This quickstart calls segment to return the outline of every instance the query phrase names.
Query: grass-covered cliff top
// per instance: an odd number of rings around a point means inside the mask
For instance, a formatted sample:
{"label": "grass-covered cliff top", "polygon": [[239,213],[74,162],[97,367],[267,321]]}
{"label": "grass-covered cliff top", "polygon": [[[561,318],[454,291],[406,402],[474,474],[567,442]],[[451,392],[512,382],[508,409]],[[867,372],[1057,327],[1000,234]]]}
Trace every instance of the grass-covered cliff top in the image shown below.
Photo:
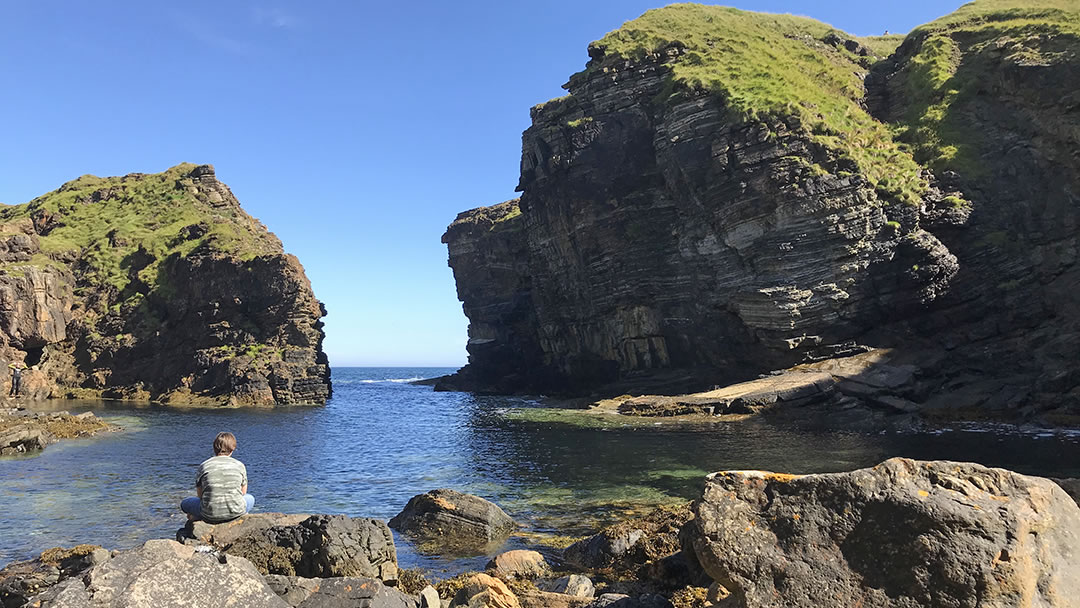
{"label": "grass-covered cliff top", "polygon": [[[949,112],[955,102],[993,76],[975,65],[958,70],[966,55],[979,50],[978,44],[1006,44],[1015,61],[1045,62],[1048,37],[1059,52],[1080,41],[1080,0],[977,0],[904,36],[896,35],[855,38],[811,18],[743,11],[726,7],[678,4],[646,12],[590,46],[594,58],[586,72],[617,65],[611,59],[641,60],[675,46],[684,50],[671,64],[669,96],[658,100],[659,104],[674,103],[686,90],[705,91],[719,97],[736,119],[769,121],[773,116],[796,117],[811,138],[853,161],[885,199],[917,205],[927,186],[920,171],[923,166],[939,171],[950,169],[976,179],[981,172],[979,134]],[[865,107],[864,77],[873,64],[899,49],[906,73],[904,95],[906,114],[894,124],[884,124],[870,115]],[[860,56],[835,43],[835,36],[862,44],[873,56]]]}
{"label": "grass-covered cliff top", "polygon": [[[873,119],[861,105],[865,94],[862,76],[875,58],[861,57],[840,46],[829,45],[824,39],[834,33],[845,39],[859,40],[811,18],[741,11],[733,8],[687,4],[678,4],[650,11],[594,43],[592,47],[603,50],[604,56],[639,60],[673,45],[684,47],[684,53],[672,63],[673,100],[685,89],[705,90],[721,98],[728,109],[742,120],[766,120],[774,116],[796,116],[813,138],[853,160],[884,197],[915,204],[927,186],[919,177],[919,168],[909,153],[896,144],[886,126]],[[889,52],[899,43],[895,37],[879,37],[868,40],[867,49]]]}
{"label": "grass-covered cliff top", "polygon": [[[903,97],[908,109],[896,127],[896,138],[911,145],[917,160],[936,170],[954,170],[973,179],[979,178],[986,170],[980,156],[985,145],[980,139],[981,134],[967,123],[962,110],[965,99],[971,99],[987,86],[999,79],[995,74],[1001,60],[1019,65],[1044,65],[1061,60],[1074,61],[1080,46],[1080,0],[979,0],[961,6],[957,11],[913,30],[903,48],[900,60],[905,72]],[[993,57],[985,57],[985,50],[993,50]]]}
{"label": "grass-covered cliff top", "polygon": [[[27,203],[0,209],[0,234],[25,233],[32,221],[40,246],[40,252],[29,262],[34,265],[67,265],[75,270],[79,283],[89,286],[112,286],[122,293],[137,279],[146,287],[153,288],[157,284],[159,264],[172,254],[186,255],[200,246],[244,259],[281,252],[280,241],[241,209],[226,187],[214,179],[212,168],[185,163],[158,174],[136,174],[107,178],[85,175]],[[16,273],[21,263],[4,264],[2,270]]]}

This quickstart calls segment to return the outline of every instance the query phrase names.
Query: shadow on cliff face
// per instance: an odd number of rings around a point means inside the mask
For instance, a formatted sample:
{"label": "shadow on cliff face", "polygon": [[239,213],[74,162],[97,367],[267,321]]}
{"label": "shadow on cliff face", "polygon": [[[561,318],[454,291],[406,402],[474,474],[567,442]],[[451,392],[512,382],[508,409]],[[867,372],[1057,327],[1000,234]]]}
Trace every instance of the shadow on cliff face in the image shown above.
{"label": "shadow on cliff face", "polygon": [[[887,396],[925,414],[1080,423],[1080,375],[1073,364],[1080,353],[1080,270],[1075,269],[1079,243],[1076,94],[1080,71],[1068,37],[1042,36],[1020,40],[992,28],[958,30],[918,30],[868,77],[866,102],[875,117],[897,129],[899,140],[922,166],[926,189],[917,205],[897,202],[884,181],[874,179],[807,129],[796,115],[738,118],[719,98],[694,90],[671,94],[671,64],[681,59],[680,47],[640,58],[594,56],[587,69],[570,79],[568,96],[533,108],[533,125],[523,134],[521,200],[462,213],[443,236],[470,326],[470,364],[439,387],[498,393],[538,393],[602,397],[627,393],[678,394],[756,379],[760,374],[886,348],[891,360],[860,371],[872,379],[877,365],[912,365],[919,370],[906,386],[888,387]],[[953,50],[942,79],[929,78],[924,55],[943,45]]]}

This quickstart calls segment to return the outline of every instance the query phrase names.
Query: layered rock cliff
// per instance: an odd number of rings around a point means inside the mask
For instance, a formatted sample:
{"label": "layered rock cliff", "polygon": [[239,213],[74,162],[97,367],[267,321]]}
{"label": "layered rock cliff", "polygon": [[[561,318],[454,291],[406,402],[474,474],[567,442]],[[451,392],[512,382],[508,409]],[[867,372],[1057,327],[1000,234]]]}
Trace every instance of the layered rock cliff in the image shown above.
{"label": "layered rock cliff", "polygon": [[84,176],[26,204],[0,209],[0,359],[30,365],[26,381],[29,397],[118,398],[181,404],[263,405],[325,402],[330,393],[330,372],[322,346],[324,308],[315,297],[301,265],[262,224],[245,213],[227,186],[216,179],[213,166],[184,164],[155,175],[135,174],[111,178]]}
{"label": "layered rock cliff", "polygon": [[1012,407],[1071,408],[1068,393],[1080,387],[1067,362],[1077,356],[1075,288],[1077,160],[1077,1],[980,0],[903,38],[895,38],[856,39],[813,20],[681,4],[649,12],[590,46],[588,67],[567,82],[568,96],[532,108],[533,125],[524,133],[519,200],[462,213],[444,236],[470,327],[470,362],[449,385],[477,390],[578,392],[608,385],[677,390],[739,380],[793,364],[878,347],[895,348],[929,364],[920,374],[919,398],[945,390],[973,408],[1008,386]]}

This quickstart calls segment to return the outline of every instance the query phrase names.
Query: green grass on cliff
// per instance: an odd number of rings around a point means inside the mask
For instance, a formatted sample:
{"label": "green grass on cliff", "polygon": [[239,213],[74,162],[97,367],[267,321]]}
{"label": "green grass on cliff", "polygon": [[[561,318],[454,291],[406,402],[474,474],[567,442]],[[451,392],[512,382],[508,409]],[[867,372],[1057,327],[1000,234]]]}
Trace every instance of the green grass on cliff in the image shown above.
{"label": "green grass on cliff", "polygon": [[[870,116],[862,106],[865,91],[861,74],[866,72],[865,59],[822,42],[835,28],[809,18],[749,12],[725,7],[680,4],[650,11],[592,44],[604,48],[606,57],[640,59],[676,44],[686,50],[672,65],[671,99],[658,100],[661,104],[676,100],[684,90],[703,90],[718,96],[737,120],[770,122],[776,117],[797,117],[804,130],[815,140],[854,162],[884,198],[916,205],[927,187],[911,154],[895,142],[888,128]],[[871,48],[891,50],[895,38],[873,40]]]}
{"label": "green grass on cliff", "polygon": [[[908,105],[907,113],[896,127],[896,138],[911,145],[917,160],[936,171],[955,170],[970,178],[979,178],[987,171],[980,157],[985,144],[963,115],[964,100],[972,98],[994,78],[1000,60],[1023,64],[1042,64],[1075,52],[1080,45],[1080,0],[978,0],[963,6],[953,13],[913,30],[908,38],[914,50],[910,57],[905,57],[904,99]],[[987,51],[995,51],[996,58],[988,57]]]}
{"label": "green grass on cliff", "polygon": [[[82,287],[112,286],[121,295],[120,300],[142,295],[124,292],[136,280],[151,288],[159,284],[158,271],[163,260],[173,254],[186,255],[200,245],[245,259],[276,251],[276,240],[239,209],[231,206],[214,207],[198,199],[193,191],[194,180],[186,176],[197,166],[184,163],[159,174],[103,178],[87,175],[66,183],[58,189],[25,204],[0,209],[0,232],[13,232],[15,226],[35,218],[38,223],[53,225],[40,240],[41,253],[28,263],[39,266],[67,264],[73,268]],[[185,228],[197,224],[206,225],[206,234],[192,238],[181,234]],[[9,263],[0,269],[14,274],[26,263]]]}

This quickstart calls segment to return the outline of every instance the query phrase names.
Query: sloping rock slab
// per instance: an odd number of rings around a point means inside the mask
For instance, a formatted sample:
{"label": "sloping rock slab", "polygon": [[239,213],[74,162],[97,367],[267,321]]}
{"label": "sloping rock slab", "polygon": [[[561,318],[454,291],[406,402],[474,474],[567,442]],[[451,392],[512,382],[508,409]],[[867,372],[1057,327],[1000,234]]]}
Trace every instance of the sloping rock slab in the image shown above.
{"label": "sloping rock slab", "polygon": [[437,489],[425,494],[414,496],[402,511],[389,522],[390,527],[425,543],[437,545],[453,551],[479,550],[487,545],[504,540],[515,529],[516,524],[503,510],[493,503],[482,498],[448,489]]}
{"label": "sloping rock slab", "polygon": [[230,555],[240,556],[252,562],[262,573],[313,578],[336,577],[376,578],[386,581],[397,579],[397,557],[392,534],[386,524],[380,520],[339,515],[306,515],[261,513],[248,515],[229,522],[213,525],[197,522],[187,528],[187,533],[198,541],[218,547]]}
{"label": "sloping rock slab", "polygon": [[265,578],[269,587],[291,606],[295,608],[418,608],[419,604],[418,600],[395,589],[387,587],[376,579],[353,577],[340,577],[317,579],[276,575],[270,575]]}
{"label": "sloping rock slab", "polygon": [[287,608],[288,604],[274,594],[254,567],[246,560],[230,556],[225,564],[215,556],[169,540],[152,540],[137,548],[119,553],[107,562],[93,567],[81,577],[69,579],[33,599],[30,605],[42,608],[185,608],[192,606],[256,606],[268,608]]}
{"label": "sloping rock slab", "polygon": [[798,476],[749,471],[718,472],[707,477],[704,495],[694,506],[695,516],[683,533],[684,548],[694,553],[707,574],[731,592],[730,605],[744,608],[844,606],[881,607],[1023,606],[1074,607],[1080,594],[1080,507],[1053,481],[974,464],[939,461],[925,462],[894,458],[872,468],[845,473]]}

